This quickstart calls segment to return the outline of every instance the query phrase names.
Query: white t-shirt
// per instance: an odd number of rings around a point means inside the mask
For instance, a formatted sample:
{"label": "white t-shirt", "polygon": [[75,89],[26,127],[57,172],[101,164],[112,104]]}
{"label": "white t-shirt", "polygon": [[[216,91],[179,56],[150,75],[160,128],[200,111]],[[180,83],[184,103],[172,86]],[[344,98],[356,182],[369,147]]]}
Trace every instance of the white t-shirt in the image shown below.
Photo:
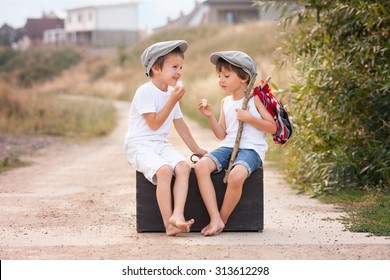
{"label": "white t-shirt", "polygon": [[[232,99],[232,96],[228,96],[224,99],[223,106],[225,120],[226,132],[227,134],[225,139],[220,143],[219,147],[228,147],[233,148],[235,143],[239,122],[237,119],[235,108],[240,108],[241,110],[244,98],[236,101]],[[243,130],[239,148],[248,149],[252,149],[256,151],[259,155],[264,163],[265,158],[265,154],[268,149],[268,145],[266,141],[266,133],[244,122],[243,126]],[[258,97],[253,97],[248,101],[249,112],[257,118],[262,118],[257,110],[253,99]]]}
{"label": "white t-shirt", "polygon": [[162,91],[151,82],[147,82],[138,88],[132,101],[129,114],[129,123],[127,132],[125,138],[125,147],[130,143],[136,144],[145,141],[163,141],[168,142],[167,137],[172,127],[173,121],[175,119],[179,119],[183,117],[180,107],[179,102],[174,106],[167,119],[159,129],[155,130],[150,129],[145,120],[143,114],[148,113],[159,113],[166,104],[173,89],[169,87],[167,92]]}

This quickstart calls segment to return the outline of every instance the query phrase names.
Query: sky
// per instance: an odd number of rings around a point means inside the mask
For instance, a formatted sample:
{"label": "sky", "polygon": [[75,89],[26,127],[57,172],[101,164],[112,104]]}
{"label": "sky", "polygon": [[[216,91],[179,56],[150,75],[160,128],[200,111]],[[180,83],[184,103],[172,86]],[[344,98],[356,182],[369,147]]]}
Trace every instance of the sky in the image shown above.
{"label": "sky", "polygon": [[138,22],[140,29],[151,29],[166,24],[168,16],[169,18],[174,19],[180,15],[180,11],[187,15],[195,6],[195,0],[130,0],[125,1],[121,0],[0,0],[0,26],[6,23],[15,28],[24,27],[27,18],[40,18],[43,11],[47,12],[54,11],[60,11],[64,12],[68,9],[76,8],[94,5],[117,4],[124,2],[138,2],[139,4],[138,8],[139,18]]}

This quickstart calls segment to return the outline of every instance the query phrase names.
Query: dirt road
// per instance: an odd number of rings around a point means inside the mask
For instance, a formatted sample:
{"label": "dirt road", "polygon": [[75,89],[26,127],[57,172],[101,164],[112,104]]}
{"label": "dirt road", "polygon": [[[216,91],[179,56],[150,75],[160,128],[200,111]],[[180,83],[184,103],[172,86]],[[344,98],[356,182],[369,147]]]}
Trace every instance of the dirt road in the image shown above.
{"label": "dirt road", "polygon": [[[107,137],[87,143],[75,144],[52,145],[28,159],[35,163],[30,166],[13,170],[0,175],[0,259],[200,259],[353,259],[390,259],[390,239],[382,237],[369,237],[362,233],[352,233],[345,230],[339,219],[344,214],[331,205],[324,205],[315,200],[302,195],[298,195],[284,183],[282,174],[265,164],[265,224],[263,233],[223,233],[214,237],[204,237],[199,233],[194,232],[175,237],[167,237],[162,233],[137,233],[135,226],[135,171],[128,165],[122,146],[123,137],[126,129],[129,103],[118,102],[119,122],[115,131]],[[213,149],[217,143],[210,131],[200,128],[193,122],[189,123],[195,137],[205,149]],[[190,153],[173,133],[171,138],[189,157]]]}

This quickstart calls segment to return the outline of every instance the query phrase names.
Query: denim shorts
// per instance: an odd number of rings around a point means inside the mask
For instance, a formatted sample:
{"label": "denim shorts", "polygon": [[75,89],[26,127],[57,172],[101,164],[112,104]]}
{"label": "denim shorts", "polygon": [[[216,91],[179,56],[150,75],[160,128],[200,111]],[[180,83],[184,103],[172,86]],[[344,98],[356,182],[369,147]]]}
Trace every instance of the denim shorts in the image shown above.
{"label": "denim shorts", "polygon": [[[236,157],[233,163],[232,167],[238,164],[242,165],[246,168],[248,172],[248,176],[255,170],[262,167],[262,161],[260,157],[257,152],[251,149],[239,149]],[[207,157],[214,161],[217,167],[216,173],[228,168],[231,155],[233,151],[233,148],[225,147],[220,147],[204,156]]]}

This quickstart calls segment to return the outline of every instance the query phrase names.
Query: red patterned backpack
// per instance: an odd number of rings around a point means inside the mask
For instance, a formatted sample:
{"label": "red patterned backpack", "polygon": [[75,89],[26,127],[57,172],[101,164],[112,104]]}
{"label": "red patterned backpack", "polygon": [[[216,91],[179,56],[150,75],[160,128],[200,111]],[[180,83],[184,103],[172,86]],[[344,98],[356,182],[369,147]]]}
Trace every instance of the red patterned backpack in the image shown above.
{"label": "red patterned backpack", "polygon": [[268,111],[274,119],[277,126],[277,132],[273,135],[273,139],[276,144],[285,144],[291,136],[293,130],[291,122],[290,122],[288,114],[283,105],[271,92],[270,88],[267,83],[262,89],[261,86],[254,87],[253,95],[257,95],[265,106]]}

